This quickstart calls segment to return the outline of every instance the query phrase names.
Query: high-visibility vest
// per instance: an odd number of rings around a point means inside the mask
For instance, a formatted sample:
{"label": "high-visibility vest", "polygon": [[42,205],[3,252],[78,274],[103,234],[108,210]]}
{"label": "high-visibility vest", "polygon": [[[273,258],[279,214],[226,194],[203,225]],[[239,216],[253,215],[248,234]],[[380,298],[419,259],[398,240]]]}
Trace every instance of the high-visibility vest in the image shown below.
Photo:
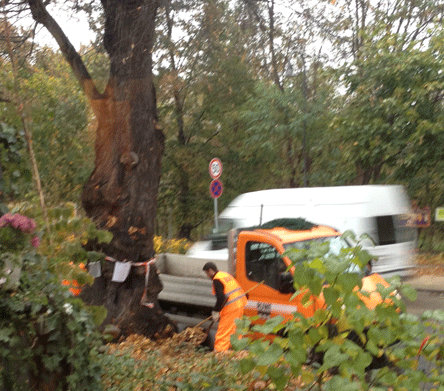
{"label": "high-visibility vest", "polygon": [[[247,302],[247,298],[246,298],[243,290],[240,286],[238,282],[229,274],[222,271],[218,271],[213,278],[213,280],[219,280],[222,284],[225,297],[225,304],[221,311],[228,312],[234,309],[244,307]],[[213,287],[213,294],[215,294],[214,285]]]}

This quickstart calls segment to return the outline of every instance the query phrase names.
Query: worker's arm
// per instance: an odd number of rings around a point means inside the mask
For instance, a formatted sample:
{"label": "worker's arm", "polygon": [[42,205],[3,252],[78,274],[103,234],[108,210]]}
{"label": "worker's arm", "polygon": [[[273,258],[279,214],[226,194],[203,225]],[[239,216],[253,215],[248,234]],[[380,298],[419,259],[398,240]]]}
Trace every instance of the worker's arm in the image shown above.
{"label": "worker's arm", "polygon": [[222,283],[218,280],[213,280],[213,284],[215,292],[216,298],[216,303],[213,309],[213,311],[217,311],[217,312],[221,311],[225,301],[224,288]]}

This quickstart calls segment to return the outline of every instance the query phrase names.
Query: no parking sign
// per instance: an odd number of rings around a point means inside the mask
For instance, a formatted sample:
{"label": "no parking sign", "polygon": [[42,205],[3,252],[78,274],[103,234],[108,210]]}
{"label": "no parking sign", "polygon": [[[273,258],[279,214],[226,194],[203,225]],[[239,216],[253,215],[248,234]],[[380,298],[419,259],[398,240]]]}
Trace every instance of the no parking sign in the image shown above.
{"label": "no parking sign", "polygon": [[223,192],[223,187],[222,182],[218,179],[214,179],[210,184],[210,193],[213,198],[217,198],[221,196]]}

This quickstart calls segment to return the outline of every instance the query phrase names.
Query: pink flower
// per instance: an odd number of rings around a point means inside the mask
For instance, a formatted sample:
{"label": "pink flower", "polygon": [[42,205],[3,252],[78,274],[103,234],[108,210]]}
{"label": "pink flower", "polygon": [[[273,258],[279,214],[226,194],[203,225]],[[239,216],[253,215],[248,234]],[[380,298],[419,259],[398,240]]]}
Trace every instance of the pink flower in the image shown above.
{"label": "pink flower", "polygon": [[34,236],[31,241],[32,246],[36,248],[39,246],[40,242],[40,240],[38,236]]}
{"label": "pink flower", "polygon": [[25,233],[31,233],[35,230],[36,226],[34,220],[27,217],[19,214],[14,214],[8,213],[0,217],[0,228],[4,227],[9,225],[16,229],[18,229]]}
{"label": "pink flower", "polygon": [[24,228],[25,228],[27,224],[27,218],[24,216],[18,214],[14,214],[16,215],[13,215],[13,220],[12,218],[11,224],[14,228],[19,229],[22,231],[24,231],[23,227]]}

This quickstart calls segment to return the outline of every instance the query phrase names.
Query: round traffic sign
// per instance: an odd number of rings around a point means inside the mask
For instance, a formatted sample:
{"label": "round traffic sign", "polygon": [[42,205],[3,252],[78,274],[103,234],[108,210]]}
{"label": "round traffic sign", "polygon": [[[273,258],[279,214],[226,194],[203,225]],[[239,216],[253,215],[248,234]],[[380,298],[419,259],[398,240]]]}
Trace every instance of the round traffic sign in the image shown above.
{"label": "round traffic sign", "polygon": [[217,158],[213,158],[210,162],[209,167],[209,171],[211,178],[215,179],[219,178],[222,172],[222,165],[221,160]]}
{"label": "round traffic sign", "polygon": [[213,198],[217,198],[221,196],[223,192],[223,187],[222,182],[218,179],[214,179],[210,184],[210,194]]}

